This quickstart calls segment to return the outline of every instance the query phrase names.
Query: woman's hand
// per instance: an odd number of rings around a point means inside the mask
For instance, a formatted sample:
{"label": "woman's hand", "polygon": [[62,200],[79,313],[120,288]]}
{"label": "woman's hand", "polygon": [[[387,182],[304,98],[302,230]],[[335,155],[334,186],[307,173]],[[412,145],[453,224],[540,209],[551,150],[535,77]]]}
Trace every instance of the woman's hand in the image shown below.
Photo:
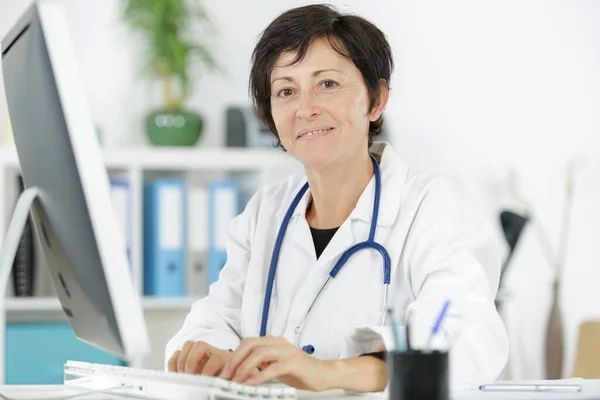
{"label": "woman's hand", "polygon": [[181,351],[175,352],[168,362],[168,370],[172,372],[182,372],[194,374],[199,374],[209,376],[215,376],[219,374],[226,363],[233,353],[213,347],[202,341],[187,341],[184,345]]}
{"label": "woman's hand", "polygon": [[219,377],[250,385],[259,385],[276,378],[285,384],[304,390],[321,391],[329,388],[328,380],[331,376],[331,371],[327,371],[330,366],[329,362],[314,358],[298,348],[284,338],[267,336],[256,338],[245,339],[228,360]]}

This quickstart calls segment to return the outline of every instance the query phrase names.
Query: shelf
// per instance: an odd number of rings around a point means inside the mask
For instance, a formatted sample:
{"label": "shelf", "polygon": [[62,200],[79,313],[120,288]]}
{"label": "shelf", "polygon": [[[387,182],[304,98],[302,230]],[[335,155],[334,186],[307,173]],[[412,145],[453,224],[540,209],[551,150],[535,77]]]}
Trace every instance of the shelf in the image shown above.
{"label": "shelf", "polygon": [[[264,169],[284,165],[294,166],[296,162],[291,156],[279,149],[237,148],[159,147],[137,147],[135,148],[125,148],[103,149],[103,155],[106,167],[112,169],[122,169],[136,167],[143,169],[170,170],[237,170],[242,171],[256,169]],[[8,166],[18,168],[18,158],[15,147],[0,147],[0,159]]]}
{"label": "shelf", "polygon": [[144,310],[179,310],[188,311],[191,307],[199,298],[194,297],[172,298],[161,298],[143,297],[143,306]]}
{"label": "shelf", "polygon": [[[52,311],[60,311],[61,309],[58,299],[53,297],[12,298],[8,296],[4,302],[4,307],[7,312],[29,312]],[[197,298],[193,297],[173,298],[160,298],[144,297],[142,301],[142,306],[144,310],[169,310],[176,311],[178,310],[185,311],[189,310]]]}
{"label": "shelf", "polygon": [[17,298],[6,297],[4,304],[4,307],[7,312],[10,311],[56,311],[60,310],[59,302],[56,298],[50,297]]}

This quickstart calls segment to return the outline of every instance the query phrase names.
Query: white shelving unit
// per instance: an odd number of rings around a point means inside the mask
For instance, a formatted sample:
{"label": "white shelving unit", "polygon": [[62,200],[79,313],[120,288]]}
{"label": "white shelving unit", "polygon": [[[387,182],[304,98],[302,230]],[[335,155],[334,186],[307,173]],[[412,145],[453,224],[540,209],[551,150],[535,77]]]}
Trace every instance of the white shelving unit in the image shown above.
{"label": "white shelving unit", "polygon": [[[109,169],[132,169],[190,171],[260,171],[267,172],[279,166],[289,166],[296,163],[290,156],[276,149],[266,149],[190,148],[164,148],[145,147],[141,148],[123,148],[107,149],[103,151],[105,166]],[[18,157],[14,147],[10,146],[0,147],[0,159],[6,167],[18,168]]]}
{"label": "white shelving unit", "polygon": [[[5,299],[4,306],[5,311],[9,313],[26,312],[37,312],[41,311],[56,312],[62,312],[62,309],[57,298],[53,297],[39,297],[23,298],[9,297]],[[142,305],[145,310],[157,310],[161,311],[178,310],[188,310],[197,299],[192,297],[172,298],[156,298],[147,296],[142,298]]]}
{"label": "white shelving unit", "polygon": [[[300,165],[292,157],[278,149],[168,148],[144,147],[142,148],[119,148],[103,150],[104,163],[110,176],[124,177],[129,181],[132,213],[131,218],[132,229],[131,262],[134,281],[142,296],[143,292],[143,184],[145,179],[153,174],[179,174],[187,178],[199,174],[210,177],[220,178],[223,174],[234,173],[250,173],[254,178],[256,188],[290,174],[300,171]],[[65,319],[56,297],[7,298],[2,303],[8,321]],[[19,160],[14,147],[0,147],[0,247],[11,216],[11,198],[15,196],[11,188],[14,181],[13,177],[19,173]],[[143,297],[142,305],[145,314],[172,312],[187,313],[193,303],[199,297],[169,298]],[[159,367],[156,363],[145,364],[141,362],[133,365],[140,367]],[[158,342],[152,338],[153,327],[149,327],[150,338],[154,345]]]}

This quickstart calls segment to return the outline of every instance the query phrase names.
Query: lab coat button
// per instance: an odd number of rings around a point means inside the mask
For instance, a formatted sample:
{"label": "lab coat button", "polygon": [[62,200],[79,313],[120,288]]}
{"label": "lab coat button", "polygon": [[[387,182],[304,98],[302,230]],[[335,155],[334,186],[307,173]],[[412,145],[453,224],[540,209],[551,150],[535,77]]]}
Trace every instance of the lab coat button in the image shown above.
{"label": "lab coat button", "polygon": [[296,326],[294,330],[294,331],[297,335],[300,331],[300,326]]}

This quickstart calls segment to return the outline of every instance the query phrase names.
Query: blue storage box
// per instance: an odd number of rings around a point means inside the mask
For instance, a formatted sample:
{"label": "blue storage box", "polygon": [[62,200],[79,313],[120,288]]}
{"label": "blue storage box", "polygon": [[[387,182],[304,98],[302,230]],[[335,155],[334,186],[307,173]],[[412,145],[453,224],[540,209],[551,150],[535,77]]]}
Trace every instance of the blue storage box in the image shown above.
{"label": "blue storage box", "polygon": [[98,349],[77,339],[68,323],[11,323],[6,325],[6,337],[5,380],[6,384],[63,384],[63,364],[68,360],[73,360],[116,365],[126,365],[123,361],[114,355]]}

